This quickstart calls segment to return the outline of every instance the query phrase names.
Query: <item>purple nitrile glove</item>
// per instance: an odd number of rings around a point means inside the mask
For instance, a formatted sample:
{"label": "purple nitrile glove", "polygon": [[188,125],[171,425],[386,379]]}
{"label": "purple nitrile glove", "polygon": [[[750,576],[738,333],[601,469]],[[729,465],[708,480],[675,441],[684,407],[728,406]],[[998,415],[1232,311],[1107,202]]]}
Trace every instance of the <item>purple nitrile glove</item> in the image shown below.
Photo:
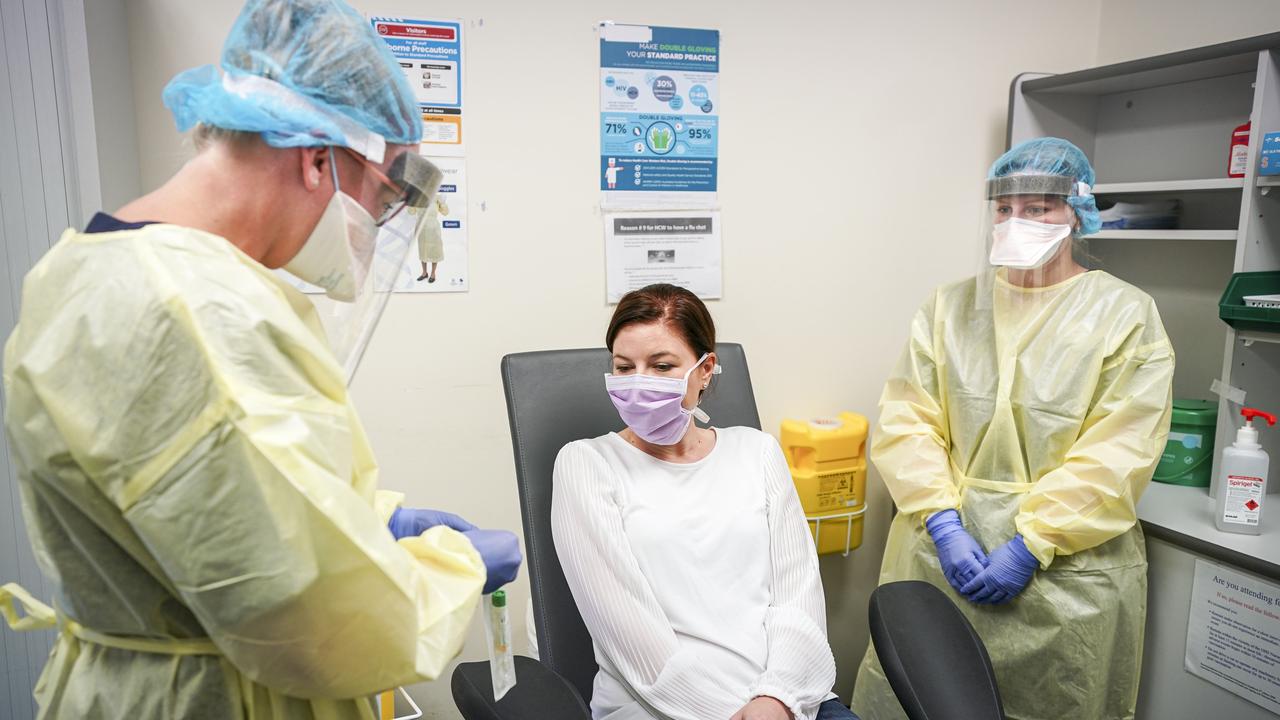
{"label": "purple nitrile glove", "polygon": [[1005,544],[997,548],[989,555],[988,567],[961,588],[961,593],[976,604],[1002,604],[1011,600],[1024,590],[1039,567],[1039,562],[1027,549],[1022,536],[1018,534]]}
{"label": "purple nitrile glove", "polygon": [[522,559],[518,540],[515,534],[504,530],[495,530],[473,529],[463,533],[471,542],[483,560],[487,573],[486,581],[482,593],[488,595],[516,578]]}
{"label": "purple nitrile glove", "polygon": [[439,525],[444,525],[460,532],[474,530],[475,526],[457,515],[443,511],[427,509],[397,508],[393,513],[388,523],[388,528],[397,540],[406,537],[417,537],[430,528]]}
{"label": "purple nitrile glove", "polygon": [[964,585],[982,572],[987,564],[987,557],[979,543],[966,531],[956,510],[945,510],[934,514],[926,522],[926,527],[934,542],[944,576],[952,587],[959,593]]}

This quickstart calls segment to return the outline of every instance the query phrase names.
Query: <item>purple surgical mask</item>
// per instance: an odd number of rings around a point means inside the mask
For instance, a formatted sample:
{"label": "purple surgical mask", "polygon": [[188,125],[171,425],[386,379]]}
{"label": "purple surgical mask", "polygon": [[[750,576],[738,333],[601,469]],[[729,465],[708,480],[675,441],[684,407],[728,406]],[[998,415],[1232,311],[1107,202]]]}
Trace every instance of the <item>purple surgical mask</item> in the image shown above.
{"label": "purple surgical mask", "polygon": [[[642,374],[622,375],[605,374],[606,388],[615,407],[624,422],[642,439],[655,445],[674,445],[682,439],[694,416],[706,424],[710,418],[699,408],[685,409],[682,404],[687,391],[688,376],[707,359],[709,354],[704,354],[693,367],[680,378],[655,376]],[[721,369],[718,364],[713,372],[719,373]]]}

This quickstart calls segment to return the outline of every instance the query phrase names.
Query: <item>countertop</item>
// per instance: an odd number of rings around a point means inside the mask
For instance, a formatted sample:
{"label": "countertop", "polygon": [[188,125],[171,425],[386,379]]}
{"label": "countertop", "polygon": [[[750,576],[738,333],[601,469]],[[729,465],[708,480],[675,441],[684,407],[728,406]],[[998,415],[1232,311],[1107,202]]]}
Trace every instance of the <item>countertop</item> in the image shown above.
{"label": "countertop", "polygon": [[1207,488],[1187,487],[1152,481],[1138,504],[1138,515],[1146,534],[1225,563],[1280,582],[1280,494],[1270,494],[1263,510],[1261,535],[1225,533],[1217,530],[1213,522],[1214,499],[1209,496]]}

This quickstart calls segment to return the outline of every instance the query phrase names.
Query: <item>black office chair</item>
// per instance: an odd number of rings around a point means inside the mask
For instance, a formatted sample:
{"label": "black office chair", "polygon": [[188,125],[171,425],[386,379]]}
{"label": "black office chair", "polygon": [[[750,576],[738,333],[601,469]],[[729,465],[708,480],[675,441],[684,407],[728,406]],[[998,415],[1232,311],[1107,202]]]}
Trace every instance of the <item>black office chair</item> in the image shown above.
{"label": "black office chair", "polygon": [[589,720],[590,716],[588,708],[576,689],[563,678],[532,658],[515,656],[517,683],[500,701],[494,702],[492,680],[488,662],[461,663],[452,675],[451,689],[457,708],[466,720]]}
{"label": "black office chair", "polygon": [[[603,375],[610,370],[610,354],[604,348],[521,353],[505,356],[501,365],[511,430],[525,539],[525,545],[541,665],[530,660],[517,668],[518,685],[500,703],[493,703],[487,662],[460,664],[452,678],[455,701],[467,720],[513,720],[526,717],[532,709],[546,718],[589,718],[584,705],[580,711],[548,707],[538,686],[556,687],[561,678],[576,690],[578,703],[589,703],[597,670],[591,638],[581,618],[556,555],[551,531],[552,474],[556,454],[569,442],[623,429],[622,423],[605,390]],[[724,373],[716,377],[702,404],[716,426],[760,426],[745,355],[740,344],[720,343],[715,349]]]}
{"label": "black office chair", "polygon": [[901,581],[882,585],[872,592],[869,606],[870,632],[877,656],[893,691],[910,720],[1003,720],[1004,713],[993,669],[984,644],[964,615],[942,591],[928,583],[920,581]]}

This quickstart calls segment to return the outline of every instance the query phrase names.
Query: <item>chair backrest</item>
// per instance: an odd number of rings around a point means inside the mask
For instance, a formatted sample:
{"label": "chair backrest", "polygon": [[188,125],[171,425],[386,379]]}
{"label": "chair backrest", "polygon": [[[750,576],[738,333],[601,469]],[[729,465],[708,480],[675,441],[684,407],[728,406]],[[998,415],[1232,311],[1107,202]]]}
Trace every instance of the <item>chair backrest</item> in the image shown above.
{"label": "chair backrest", "polygon": [[901,581],[884,584],[872,592],[869,607],[870,629],[875,651],[891,687],[910,720],[1003,720],[1004,714],[994,671],[982,640],[965,617],[945,593],[928,583],[920,581]]}
{"label": "chair backrest", "polygon": [[[555,458],[562,447],[575,440],[595,437],[624,427],[605,390],[603,375],[610,370],[610,354],[602,348],[517,353],[504,357],[501,365],[513,445],[540,660],[554,671],[567,678],[589,703],[597,670],[591,640],[568,587],[554,547],[551,528],[552,476]],[[761,427],[742,345],[722,342],[715,349],[724,373],[716,377],[702,404],[715,426]]]}

